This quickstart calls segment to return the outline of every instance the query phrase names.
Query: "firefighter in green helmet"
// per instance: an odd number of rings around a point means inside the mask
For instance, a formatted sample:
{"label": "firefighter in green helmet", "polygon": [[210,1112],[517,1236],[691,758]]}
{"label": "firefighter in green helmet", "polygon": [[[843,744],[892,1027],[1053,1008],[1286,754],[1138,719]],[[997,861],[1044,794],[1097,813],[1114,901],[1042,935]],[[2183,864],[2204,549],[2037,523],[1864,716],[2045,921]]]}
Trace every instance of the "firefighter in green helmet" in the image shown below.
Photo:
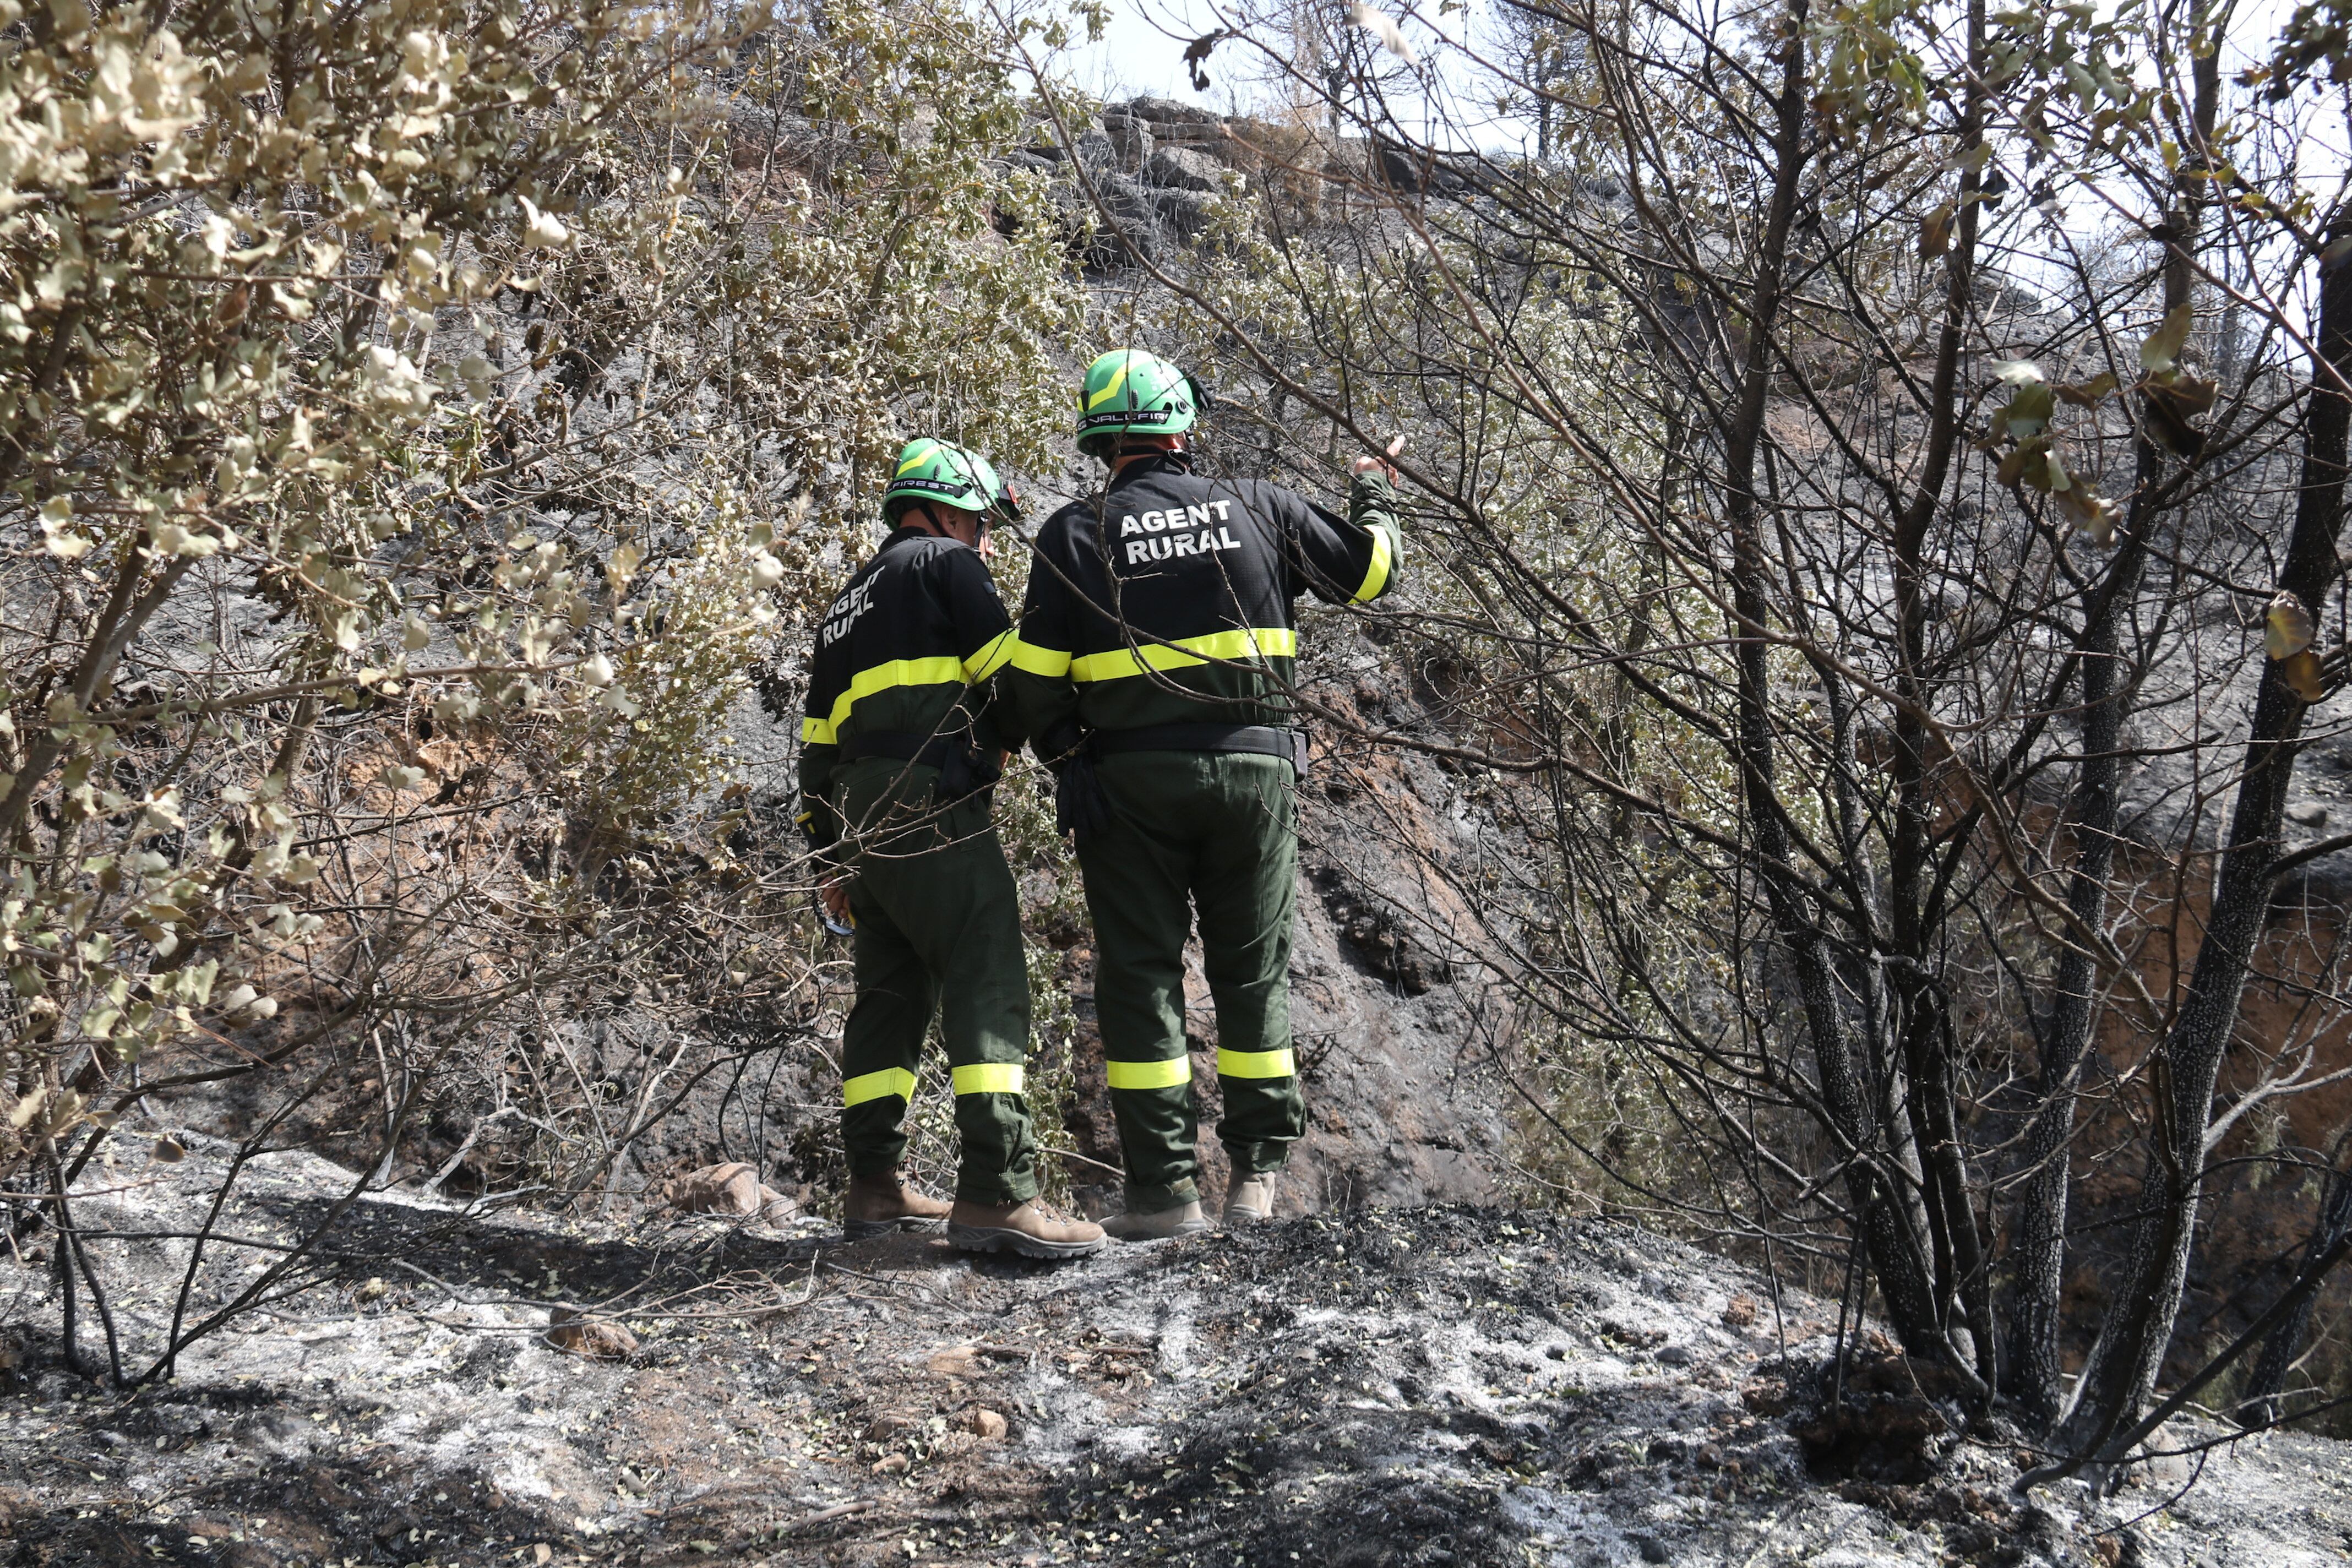
{"label": "firefighter in green helmet", "polygon": [[1289,692],[1297,641],[1294,605],[1303,592],[1337,605],[1372,601],[1395,586],[1403,546],[1387,458],[1359,458],[1346,521],[1270,482],[1209,479],[1194,472],[1189,436],[1206,400],[1192,376],[1145,351],[1121,348],[1095,360],[1080,391],[1079,446],[1111,469],[1104,491],[1059,510],[1040,529],[1006,693],[1039,756],[1057,771],[1061,821],[1074,834],[1097,942],[1097,1005],[1126,1170],[1126,1211],[1106,1226],[1126,1239],[1160,1238],[1206,1228],[1198,1186],[1197,1114],[1183,1026],[1182,951],[1195,914],[1216,1016],[1223,1116],[1217,1128],[1234,1172],[1223,1214],[1228,1226],[1272,1217],[1276,1176],[1306,1123],[1289,1028],[1287,973],[1297,881],[1296,783],[1306,755]]}
{"label": "firefighter in green helmet", "polygon": [[[844,1226],[851,1238],[940,1226],[957,1247],[1052,1258],[1085,1256],[1108,1245],[1098,1226],[1064,1221],[1038,1207],[1035,1142],[1024,1089],[1031,1019],[1015,885],[991,823],[990,794],[1003,754],[989,695],[1016,640],[982,556],[992,520],[1018,517],[1017,500],[983,458],[936,440],[919,439],[903,448],[883,504],[892,531],[830,604],[814,639],[800,758],[801,825],[814,854],[837,871],[822,891],[831,916],[853,921],[856,995],[842,1040],[842,1133],[851,1175]],[[899,1171],[920,1046],[936,1014],[950,1066],[962,1159],[953,1205],[908,1186]]]}

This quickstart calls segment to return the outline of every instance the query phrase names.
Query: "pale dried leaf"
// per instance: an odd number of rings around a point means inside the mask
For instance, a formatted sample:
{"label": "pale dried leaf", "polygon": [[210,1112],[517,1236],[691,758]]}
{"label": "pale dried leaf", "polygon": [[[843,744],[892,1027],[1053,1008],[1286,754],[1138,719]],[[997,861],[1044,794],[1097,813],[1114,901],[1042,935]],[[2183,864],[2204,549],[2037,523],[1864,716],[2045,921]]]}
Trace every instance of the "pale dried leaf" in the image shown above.
{"label": "pale dried leaf", "polygon": [[1351,22],[1374,33],[1384,47],[1409,66],[1416,63],[1414,52],[1396,23],[1383,13],[1359,0],[1349,10]]}
{"label": "pale dried leaf", "polygon": [[1950,203],[1944,203],[1921,218],[1918,245],[1920,258],[1924,260],[1940,257],[1948,250],[1955,222],[1955,211]]}
{"label": "pale dried leaf", "polygon": [[2186,343],[2193,321],[2192,308],[2184,304],[2168,312],[2158,329],[2143,341],[2139,353],[2142,369],[2150,374],[2158,374],[2172,369]]}
{"label": "pale dried leaf", "polygon": [[2094,406],[2115,392],[2118,384],[2118,377],[2110,370],[2086,382],[2058,384],[2055,389],[2058,397],[2070,405],[2077,406]]}
{"label": "pale dried leaf", "polygon": [[2265,609],[2263,619],[2265,654],[2272,660],[2284,660],[2311,647],[2316,634],[2314,620],[2301,598],[2291,592],[2283,590],[2273,595]]}
{"label": "pale dried leaf", "polygon": [[2305,703],[2317,703],[2327,695],[2323,663],[2317,653],[2305,649],[2279,662],[2280,675],[2289,688]]}

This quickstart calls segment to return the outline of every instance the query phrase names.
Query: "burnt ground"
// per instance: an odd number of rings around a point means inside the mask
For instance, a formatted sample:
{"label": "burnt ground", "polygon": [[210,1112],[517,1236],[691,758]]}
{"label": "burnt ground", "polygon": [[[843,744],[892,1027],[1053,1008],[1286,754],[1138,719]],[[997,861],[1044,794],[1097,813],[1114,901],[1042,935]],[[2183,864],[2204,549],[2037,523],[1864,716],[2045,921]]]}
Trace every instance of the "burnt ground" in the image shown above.
{"label": "burnt ground", "polygon": [[[20,1350],[0,1405],[0,1563],[31,1564],[955,1563],[1454,1564],[2296,1564],[2340,1562],[2352,1542],[2352,1471],[2339,1445],[2289,1436],[2216,1450],[2185,1496],[2186,1461],[2166,1460],[2102,1501],[2070,1485],[2021,1502],[2008,1490],[2021,1452],[1953,1432],[1957,1413],[1908,1363],[1864,1346],[1847,1363],[1843,1424],[1823,1415],[1815,1370],[1831,1352],[1834,1309],[1683,1246],[1605,1223],[1455,1206],[1359,1211],[1117,1252],[1066,1268],[964,1257],[924,1237],[843,1246],[808,1221],[785,1229],[659,1215],[589,1224],[513,1211],[488,1215],[385,1198],[361,1202],[330,1240],[322,1281],[191,1348],[176,1380],[130,1396],[102,1392],[61,1369],[43,1264],[0,1260],[0,1305]],[[203,1149],[183,1164],[119,1168],[88,1185],[81,1223],[110,1231],[184,1229],[219,1167]],[[309,1153],[260,1160],[221,1227],[255,1243],[281,1243],[318,1218],[352,1177]],[[184,1241],[98,1241],[125,1288],[111,1304],[127,1350],[151,1349],[172,1306]],[[544,1342],[551,1305],[600,1305],[640,1341],[625,1360],[583,1360]],[[193,1296],[201,1310],[251,1278],[251,1250],[203,1271]]]}

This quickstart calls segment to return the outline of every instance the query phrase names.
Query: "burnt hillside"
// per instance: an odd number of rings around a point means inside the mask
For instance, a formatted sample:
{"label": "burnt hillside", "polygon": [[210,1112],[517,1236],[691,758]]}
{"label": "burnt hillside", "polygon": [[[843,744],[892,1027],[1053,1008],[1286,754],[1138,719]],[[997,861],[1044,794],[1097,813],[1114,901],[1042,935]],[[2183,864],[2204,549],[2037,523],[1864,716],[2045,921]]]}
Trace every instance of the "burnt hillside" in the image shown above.
{"label": "burnt hillside", "polygon": [[[2026,1451],[1991,1428],[1965,1437],[1948,1387],[1865,1332],[1840,1364],[1837,1308],[1689,1248],[1610,1224],[1457,1205],[1364,1208],[1237,1235],[1127,1247],[1064,1269],[966,1257],[919,1237],[842,1246],[814,1225],[687,1216],[654,1206],[587,1225],[384,1195],[360,1203],[317,1251],[318,1287],[192,1349],[170,1384],[108,1395],[61,1374],[39,1336],[10,1341],[0,1406],[0,1563],[47,1568],[308,1568],[335,1564],[969,1564],[1463,1565],[1620,1563],[2266,1568],[2334,1562],[2352,1521],[2352,1468],[2328,1441],[2281,1435],[2137,1470],[2105,1501],[2070,1485],[2019,1500],[2008,1489]],[[178,1165],[125,1165],[84,1202],[94,1228],[181,1229],[199,1216],[223,1152],[195,1137]],[[257,1160],[226,1220],[255,1242],[300,1235],[352,1180],[313,1155]],[[167,1319],[185,1245],[92,1241],[119,1261],[119,1326],[144,1346]],[[584,1307],[596,1339],[559,1349],[549,1322]],[[37,1293],[39,1263],[0,1261],[0,1291]],[[206,1270],[200,1305],[236,1279]],[[1840,1382],[1844,1418],[1825,1415],[1828,1385]]]}

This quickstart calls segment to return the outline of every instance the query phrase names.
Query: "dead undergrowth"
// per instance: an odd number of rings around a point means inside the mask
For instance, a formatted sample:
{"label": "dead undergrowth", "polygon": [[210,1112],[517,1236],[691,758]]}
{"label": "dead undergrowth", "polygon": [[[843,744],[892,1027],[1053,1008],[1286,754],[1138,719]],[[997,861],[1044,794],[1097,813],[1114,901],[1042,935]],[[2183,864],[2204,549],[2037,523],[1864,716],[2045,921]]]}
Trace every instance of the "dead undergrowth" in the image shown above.
{"label": "dead undergrowth", "polygon": [[[961,1563],[1441,1564],[1550,1563],[2112,1563],[2122,1548],[2088,1529],[2163,1507],[2167,1493],[2145,1479],[2104,1504],[2070,1491],[2025,1505],[2008,1492],[2020,1454],[1958,1435],[1954,1414],[1884,1357],[1858,1359],[1848,1382],[1909,1433],[1900,1462],[1843,1465],[1813,1430],[1836,1310],[1717,1258],[1612,1224],[1457,1207],[1366,1211],[1117,1252],[1068,1268],[963,1256],[923,1237],[843,1246],[814,1220],[778,1226],[652,1211],[610,1224],[465,1209],[388,1194],[357,1204],[317,1256],[310,1286],[191,1349],[174,1383],[121,1397],[67,1375],[54,1345],[22,1329],[0,1410],[0,1562],[15,1564],[413,1564]],[[2128,1537],[2144,1563],[2320,1563],[2352,1537],[2339,1451],[2318,1440],[2282,1437],[2215,1458],[2197,1492]],[[182,1164],[125,1173],[81,1200],[127,1289],[112,1305],[126,1339],[162,1333],[185,1264],[185,1207],[211,1191],[203,1148]],[[304,1235],[349,1174],[308,1153],[259,1160],[220,1229],[241,1241],[196,1271],[197,1302],[228,1292],[280,1238]],[[629,1331],[636,1348],[617,1360],[563,1354],[546,1342],[550,1310],[566,1304]],[[45,1265],[0,1261],[5,1321],[41,1324]]]}

